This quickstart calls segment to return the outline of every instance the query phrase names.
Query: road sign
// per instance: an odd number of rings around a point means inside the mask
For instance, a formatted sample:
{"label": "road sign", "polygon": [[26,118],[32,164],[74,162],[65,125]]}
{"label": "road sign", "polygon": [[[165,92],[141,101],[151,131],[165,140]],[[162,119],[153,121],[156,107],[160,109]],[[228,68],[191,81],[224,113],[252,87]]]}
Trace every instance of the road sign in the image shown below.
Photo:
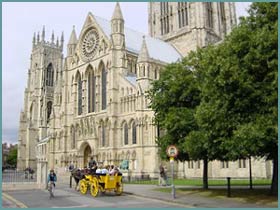
{"label": "road sign", "polygon": [[167,147],[166,152],[169,157],[176,157],[178,154],[178,150],[176,146],[175,145],[171,145]]}

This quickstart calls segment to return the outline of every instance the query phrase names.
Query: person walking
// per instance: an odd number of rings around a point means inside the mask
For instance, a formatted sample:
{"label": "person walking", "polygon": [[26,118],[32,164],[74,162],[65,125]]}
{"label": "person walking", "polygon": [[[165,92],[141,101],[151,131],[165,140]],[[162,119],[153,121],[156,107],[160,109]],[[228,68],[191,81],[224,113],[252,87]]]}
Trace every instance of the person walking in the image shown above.
{"label": "person walking", "polygon": [[164,168],[161,164],[159,168],[160,173],[159,180],[159,186],[166,186],[166,176],[167,178],[166,173]]}

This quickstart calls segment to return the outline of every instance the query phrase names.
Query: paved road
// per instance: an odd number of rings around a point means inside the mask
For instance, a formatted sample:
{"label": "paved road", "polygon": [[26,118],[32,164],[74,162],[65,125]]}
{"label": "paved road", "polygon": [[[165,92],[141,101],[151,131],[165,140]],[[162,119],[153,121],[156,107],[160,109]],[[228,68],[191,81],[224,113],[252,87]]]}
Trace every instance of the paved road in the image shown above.
{"label": "paved road", "polygon": [[92,197],[89,193],[86,195],[82,195],[78,192],[74,191],[74,189],[70,189],[67,185],[58,187],[55,191],[55,198],[49,200],[49,195],[47,190],[22,190],[6,192],[6,193],[14,198],[21,203],[30,208],[83,208],[96,207],[111,208],[115,207],[122,208],[145,208],[149,207],[168,208],[178,208],[189,207],[189,206],[181,204],[172,203],[155,199],[139,197],[135,195],[124,194],[120,196],[117,196],[113,193],[107,193],[96,198]]}

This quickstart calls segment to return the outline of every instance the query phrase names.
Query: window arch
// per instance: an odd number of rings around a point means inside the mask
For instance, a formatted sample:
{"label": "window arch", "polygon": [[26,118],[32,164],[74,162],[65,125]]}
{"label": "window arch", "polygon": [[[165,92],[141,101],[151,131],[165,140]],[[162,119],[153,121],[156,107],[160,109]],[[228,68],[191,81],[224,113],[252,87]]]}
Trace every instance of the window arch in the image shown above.
{"label": "window arch", "polygon": [[50,101],[48,102],[47,103],[47,123],[49,123],[50,117],[52,110],[52,102]]}
{"label": "window arch", "polygon": [[46,81],[46,86],[53,86],[54,71],[52,63],[51,63],[47,66]]}
{"label": "window arch", "polygon": [[127,123],[124,123],[123,126],[123,133],[124,141],[124,145],[128,145],[128,127]]}
{"label": "window arch", "polygon": [[78,73],[77,79],[78,91],[78,115],[81,115],[82,113],[82,82],[80,74]]}
{"label": "window arch", "polygon": [[96,77],[93,72],[92,67],[89,67],[90,69],[88,76],[88,113],[93,112],[95,112],[95,100],[96,88],[95,90],[96,84]]}
{"label": "window arch", "polygon": [[102,110],[106,109],[107,101],[107,97],[106,92],[107,86],[106,88],[107,84],[106,85],[107,81],[107,74],[104,64],[102,65],[101,78],[102,76],[101,81],[102,79],[101,84],[102,82],[101,87],[102,100],[101,103],[102,101],[101,106]]}
{"label": "window arch", "polygon": [[101,135],[102,133],[101,141],[101,145],[104,147],[106,144],[106,129],[104,125],[104,123],[102,123],[101,128]]}
{"label": "window arch", "polygon": [[213,28],[213,10],[212,3],[210,2],[206,2],[207,19],[207,25],[209,28]]}
{"label": "window arch", "polygon": [[161,15],[160,19],[161,27],[161,35],[163,35],[169,33],[169,7],[168,2],[161,2],[160,5],[160,11]]}
{"label": "window arch", "polygon": [[187,25],[188,25],[189,20],[188,19],[188,6],[187,2],[178,2],[178,14],[179,24],[179,28],[183,27]]}
{"label": "window arch", "polygon": [[134,121],[132,124],[132,144],[136,144],[137,142],[136,129],[136,125]]}
{"label": "window arch", "polygon": [[72,139],[71,144],[71,149],[74,149],[76,144],[76,134],[75,129],[72,125],[71,132],[71,139],[72,137],[71,141]]}

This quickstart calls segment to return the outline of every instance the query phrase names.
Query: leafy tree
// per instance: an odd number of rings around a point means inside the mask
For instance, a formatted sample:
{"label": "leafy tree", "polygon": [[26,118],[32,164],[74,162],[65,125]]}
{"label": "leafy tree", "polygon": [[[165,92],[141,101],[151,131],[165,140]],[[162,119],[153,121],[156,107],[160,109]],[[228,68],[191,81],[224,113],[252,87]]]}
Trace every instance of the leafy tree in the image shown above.
{"label": "leafy tree", "polygon": [[17,149],[16,147],[12,149],[9,151],[9,153],[7,157],[7,164],[11,165],[12,166],[16,166],[17,164]]}
{"label": "leafy tree", "polygon": [[193,71],[186,70],[184,63],[176,63],[167,66],[162,72],[160,79],[153,82],[153,88],[149,92],[149,97],[151,100],[151,107],[155,112],[155,119],[161,130],[164,130],[164,134],[158,138],[158,143],[161,149],[161,157],[166,159],[167,157],[165,153],[167,146],[171,144],[176,144],[180,152],[178,158],[180,160],[188,160],[189,158],[187,153],[183,149],[184,138],[188,133],[197,128],[194,118],[195,107],[199,104],[199,91],[196,87]]}
{"label": "leafy tree", "polygon": [[[277,194],[278,179],[278,143],[277,138],[278,134],[277,123],[277,70],[278,62],[277,58],[278,54],[277,47],[278,42],[277,35],[278,30],[277,3],[253,3],[249,11],[250,17],[241,19],[240,24],[223,43],[216,46],[211,46],[197,52],[196,58],[200,62],[193,67],[198,73],[199,85],[201,93],[201,102],[195,115],[199,128],[200,136],[204,137],[199,141],[206,142],[207,147],[213,148],[213,146],[217,148],[213,155],[220,160],[236,160],[240,158],[248,158],[252,156],[262,157],[273,160],[273,176],[271,190],[273,194]],[[198,136],[196,132],[187,137],[186,145],[191,143],[192,136]]]}
{"label": "leafy tree", "polygon": [[154,83],[154,87],[149,94],[151,101],[151,107],[155,110],[156,120],[165,131],[164,135],[157,140],[164,157],[166,145],[177,144],[182,152],[178,160],[199,159],[204,159],[204,188],[207,188],[207,161],[216,159],[221,160],[236,160],[240,158],[248,158],[252,156],[262,157],[273,160],[273,174],[271,192],[276,195],[278,183],[278,143],[277,138],[278,134],[277,117],[278,112],[277,105],[277,82],[278,52],[277,48],[278,40],[278,24],[277,3],[253,3],[249,11],[249,17],[241,19],[240,25],[233,30],[223,43],[205,48],[191,54],[180,63],[169,65],[163,72],[160,79]]}

